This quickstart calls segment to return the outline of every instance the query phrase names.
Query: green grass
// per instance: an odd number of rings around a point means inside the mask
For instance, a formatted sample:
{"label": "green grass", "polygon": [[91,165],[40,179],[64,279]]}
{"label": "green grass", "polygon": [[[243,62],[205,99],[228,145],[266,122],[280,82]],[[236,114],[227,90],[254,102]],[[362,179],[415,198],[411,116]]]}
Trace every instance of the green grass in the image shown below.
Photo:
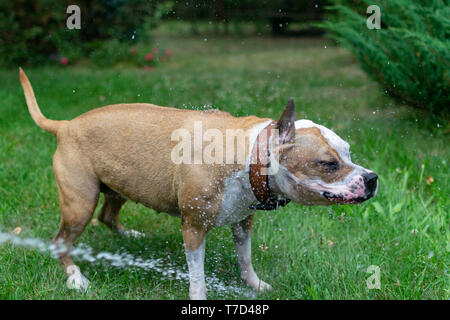
{"label": "green grass", "polygon": [[[160,38],[157,45],[174,50],[173,58],[152,72],[129,68],[98,69],[93,67],[26,69],[43,113],[51,119],[70,119],[93,108],[107,104],[125,102],[149,102],[164,106],[199,107],[209,104],[237,115],[253,114],[277,119],[290,96],[295,99],[299,118],[307,118],[333,129],[350,143],[354,162],[378,172],[380,179],[379,192],[375,198],[357,206],[305,207],[293,203],[277,211],[256,213],[252,247],[254,266],[260,277],[273,285],[274,291],[254,296],[259,299],[449,299],[449,171],[448,122],[432,119],[391,99],[362,72],[351,54],[322,40],[253,38],[187,39]],[[22,227],[21,237],[37,237],[47,241],[56,233],[59,222],[58,196],[51,165],[56,142],[51,134],[42,132],[33,122],[26,108],[16,70],[0,70],[0,224],[2,231],[11,231],[18,226]],[[171,280],[156,273],[134,268],[120,269],[107,265],[75,260],[92,283],[92,290],[84,295],[65,289],[65,278],[59,263],[48,254],[4,244],[0,246],[0,299],[188,299],[188,283],[184,280]],[[95,252],[125,250],[135,256],[161,258],[183,270],[187,270],[183,251],[180,220],[128,202],[120,214],[124,225],[148,234],[145,239],[131,239],[115,236],[103,225],[89,225],[78,241],[91,246]],[[208,237],[205,270],[207,276],[213,274],[229,287],[247,288],[241,283],[235,261],[230,226],[212,230]],[[381,289],[367,290],[366,280],[370,275],[364,272],[369,265],[379,265],[381,273]],[[228,293],[209,291],[208,298],[248,298],[230,289]],[[433,183],[427,184],[427,177],[435,178]]]}

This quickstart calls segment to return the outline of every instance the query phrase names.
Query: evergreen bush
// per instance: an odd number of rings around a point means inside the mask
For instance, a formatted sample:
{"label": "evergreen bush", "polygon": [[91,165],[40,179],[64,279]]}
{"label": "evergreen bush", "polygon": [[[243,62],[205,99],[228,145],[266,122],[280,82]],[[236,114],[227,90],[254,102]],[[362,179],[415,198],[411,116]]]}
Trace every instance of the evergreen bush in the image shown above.
{"label": "evergreen bush", "polygon": [[[354,52],[365,71],[382,85],[387,92],[411,105],[422,108],[437,114],[448,113],[450,106],[449,94],[450,88],[450,8],[448,0],[397,0],[393,1],[385,0],[379,1],[367,0],[339,1],[335,0],[334,5],[328,8],[337,14],[320,25],[331,31],[331,35],[342,45]],[[369,29],[366,24],[369,14],[366,14],[366,7],[376,4],[381,10],[381,29]]]}

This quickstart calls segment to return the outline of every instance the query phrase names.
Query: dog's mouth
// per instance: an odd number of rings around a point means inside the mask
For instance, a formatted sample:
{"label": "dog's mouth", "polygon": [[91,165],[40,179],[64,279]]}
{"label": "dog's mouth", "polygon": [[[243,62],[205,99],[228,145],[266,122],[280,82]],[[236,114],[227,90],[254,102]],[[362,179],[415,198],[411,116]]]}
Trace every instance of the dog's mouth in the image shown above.
{"label": "dog's mouth", "polygon": [[350,198],[346,199],[343,195],[339,194],[335,194],[327,191],[328,192],[323,192],[323,196],[328,200],[332,202],[343,204],[358,204],[363,202],[369,199],[370,197],[366,195],[362,196],[363,197]]}

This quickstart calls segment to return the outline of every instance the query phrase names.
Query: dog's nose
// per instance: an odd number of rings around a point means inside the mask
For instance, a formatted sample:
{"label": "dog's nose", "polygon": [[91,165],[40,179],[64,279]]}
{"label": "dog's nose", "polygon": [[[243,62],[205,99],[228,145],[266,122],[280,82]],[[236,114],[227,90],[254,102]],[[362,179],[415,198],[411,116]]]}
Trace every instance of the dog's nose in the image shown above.
{"label": "dog's nose", "polygon": [[375,173],[371,172],[363,175],[364,182],[367,190],[371,193],[375,192],[377,185],[378,176]]}

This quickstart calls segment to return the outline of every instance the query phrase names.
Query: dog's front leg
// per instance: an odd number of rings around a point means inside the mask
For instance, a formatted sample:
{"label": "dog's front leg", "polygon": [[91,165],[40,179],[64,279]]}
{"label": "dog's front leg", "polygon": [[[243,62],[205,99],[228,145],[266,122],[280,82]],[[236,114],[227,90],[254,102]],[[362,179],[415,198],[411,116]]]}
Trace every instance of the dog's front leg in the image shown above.
{"label": "dog's front leg", "polygon": [[259,279],[253,268],[251,260],[251,239],[250,235],[254,216],[250,214],[247,218],[240,222],[232,225],[233,239],[234,239],[237,261],[241,271],[241,277],[243,281],[247,283],[250,287],[259,292],[262,292],[266,290],[271,290],[272,288],[269,284]]}
{"label": "dog's front leg", "polygon": [[188,267],[190,283],[189,292],[190,299],[195,300],[206,300],[206,288],[204,270],[205,244],[206,232],[199,228],[192,226],[185,222],[183,225],[183,236]]}

